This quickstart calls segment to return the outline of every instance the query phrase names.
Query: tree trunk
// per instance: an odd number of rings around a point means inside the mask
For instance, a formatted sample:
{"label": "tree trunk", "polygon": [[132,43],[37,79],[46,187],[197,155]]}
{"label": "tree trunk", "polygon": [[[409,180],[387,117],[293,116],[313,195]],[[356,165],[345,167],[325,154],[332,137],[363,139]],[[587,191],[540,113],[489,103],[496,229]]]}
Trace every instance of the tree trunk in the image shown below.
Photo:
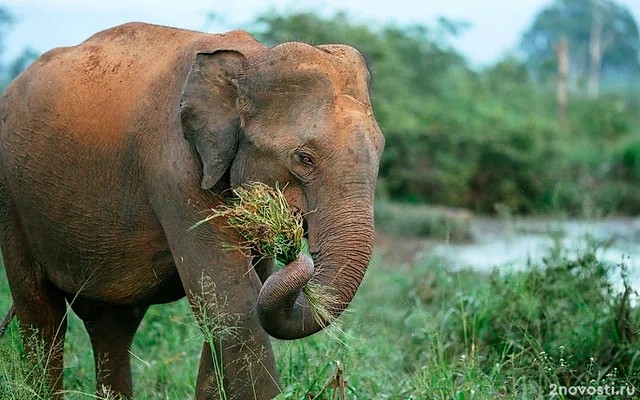
{"label": "tree trunk", "polygon": [[569,60],[568,43],[567,38],[563,36],[554,46],[557,56],[558,75],[557,82],[557,91],[556,95],[558,112],[560,125],[563,127],[567,126],[568,88]]}
{"label": "tree trunk", "polygon": [[603,20],[602,10],[597,1],[593,1],[592,12],[592,22],[589,43],[589,57],[590,61],[589,65],[588,96],[591,98],[597,98],[599,94],[599,78],[603,52],[602,40]]}
{"label": "tree trunk", "polygon": [[599,94],[599,85],[603,56],[608,47],[613,44],[615,38],[615,34],[614,30],[605,30],[606,23],[611,22],[612,14],[612,8],[610,0],[592,0],[592,21],[589,44],[589,67],[588,96],[592,98],[597,98]]}

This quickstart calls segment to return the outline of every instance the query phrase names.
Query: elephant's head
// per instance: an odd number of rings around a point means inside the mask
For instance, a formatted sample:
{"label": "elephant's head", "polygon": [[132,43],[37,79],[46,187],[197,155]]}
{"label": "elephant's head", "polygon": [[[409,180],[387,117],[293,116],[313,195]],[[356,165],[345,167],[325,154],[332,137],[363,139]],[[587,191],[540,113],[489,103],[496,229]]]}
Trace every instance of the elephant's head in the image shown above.
{"label": "elephant's head", "polygon": [[341,300],[331,310],[336,317],[344,310],[354,296],[369,263],[373,245],[373,202],[379,162],[385,141],[372,113],[368,89],[370,76],[363,58],[354,48],[339,45],[313,46],[300,43],[285,43],[249,57],[231,49],[198,54],[184,88],[181,112],[184,134],[198,153],[202,164],[202,187],[209,190],[228,171],[232,188],[250,181],[286,184],[285,194],[291,203],[305,214],[309,247],[316,268],[302,262],[290,265],[270,277],[262,287],[257,313],[265,330],[276,338],[291,339],[304,337],[320,330],[323,324],[314,320],[300,291],[307,281],[329,286]]}

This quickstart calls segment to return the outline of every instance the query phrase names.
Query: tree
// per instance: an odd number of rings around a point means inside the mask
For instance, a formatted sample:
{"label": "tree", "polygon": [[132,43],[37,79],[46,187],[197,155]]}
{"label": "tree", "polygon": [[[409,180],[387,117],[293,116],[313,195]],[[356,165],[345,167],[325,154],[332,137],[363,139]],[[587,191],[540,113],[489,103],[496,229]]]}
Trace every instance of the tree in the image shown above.
{"label": "tree", "polygon": [[16,77],[30,65],[34,61],[38,58],[40,54],[33,49],[27,46],[23,51],[14,61],[9,64],[7,74],[8,72],[8,77],[11,81]]}
{"label": "tree", "polygon": [[567,41],[566,37],[562,37],[559,41],[554,44],[554,48],[557,54],[558,75],[558,79],[556,91],[556,98],[560,123],[563,128],[567,126],[568,89],[567,84],[568,73],[570,62],[569,58]]}
{"label": "tree", "polygon": [[3,42],[8,29],[13,25],[14,19],[12,15],[5,6],[0,6],[0,54],[4,49]]}
{"label": "tree", "polygon": [[523,34],[520,47],[527,57],[528,67],[540,76],[552,75],[557,68],[553,44],[566,35],[571,63],[570,74],[574,80],[587,76],[589,77],[589,90],[591,95],[597,95],[600,74],[611,76],[617,75],[628,76],[640,73],[640,37],[637,23],[626,7],[612,0],[555,0],[555,2],[538,13],[531,27]]}
{"label": "tree", "polygon": [[[5,6],[0,6],[0,56],[4,51],[4,41],[7,33],[11,26],[13,25],[14,19],[12,15]],[[7,83],[6,76],[6,71],[7,69],[5,65],[0,64],[0,92],[2,92]]]}
{"label": "tree", "polygon": [[[23,51],[16,59],[6,64],[0,64],[0,92],[4,90],[5,86],[25,69],[34,61],[38,58],[39,53],[27,46]],[[14,18],[10,11],[5,6],[0,6],[0,56],[4,50],[4,40],[8,31],[14,23]]]}

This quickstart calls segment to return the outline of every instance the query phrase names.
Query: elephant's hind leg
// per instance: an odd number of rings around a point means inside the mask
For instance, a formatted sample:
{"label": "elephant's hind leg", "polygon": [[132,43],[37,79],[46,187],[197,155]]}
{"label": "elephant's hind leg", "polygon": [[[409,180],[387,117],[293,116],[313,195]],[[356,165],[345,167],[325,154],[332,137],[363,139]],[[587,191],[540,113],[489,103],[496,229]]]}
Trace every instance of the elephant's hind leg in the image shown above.
{"label": "elephant's hind leg", "polygon": [[62,398],[63,380],[63,348],[66,329],[66,306],[64,296],[47,278],[42,266],[37,263],[32,255],[24,233],[11,206],[7,205],[8,209],[3,210],[0,228],[0,243],[6,271],[16,313],[23,335],[25,347],[30,358],[36,362],[41,363],[46,372],[45,377],[49,391],[53,394],[53,398]]}
{"label": "elephant's hind leg", "polygon": [[132,395],[132,383],[129,350],[137,329],[147,309],[147,306],[124,306],[120,307],[103,305],[77,299],[71,306],[83,321],[90,337],[94,353],[97,385],[97,392],[99,396],[107,396],[106,390],[129,399]]}

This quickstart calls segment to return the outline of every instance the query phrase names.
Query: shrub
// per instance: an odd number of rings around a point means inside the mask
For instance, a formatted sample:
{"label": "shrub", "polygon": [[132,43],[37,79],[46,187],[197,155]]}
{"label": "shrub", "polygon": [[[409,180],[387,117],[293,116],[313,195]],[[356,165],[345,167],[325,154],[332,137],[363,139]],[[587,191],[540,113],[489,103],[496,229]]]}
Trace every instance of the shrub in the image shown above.
{"label": "shrub", "polygon": [[[562,251],[545,259],[542,265],[530,265],[523,271],[500,272],[495,270],[488,281],[488,288],[473,295],[457,293],[453,303],[458,304],[445,329],[454,335],[454,343],[463,343],[476,348],[486,359],[486,374],[494,363],[504,364],[506,360],[518,360],[518,368],[528,365],[541,367],[523,372],[529,379],[543,381],[543,386],[555,383],[572,383],[606,382],[610,373],[615,370],[619,380],[637,386],[640,382],[638,351],[640,327],[640,311],[635,302],[635,295],[627,280],[625,265],[616,266],[603,262],[596,257],[596,246],[572,257]],[[613,280],[622,279],[623,287],[620,291]]]}
{"label": "shrub", "polygon": [[407,237],[426,237],[443,240],[458,241],[471,240],[470,224],[471,214],[467,212],[427,206],[395,203],[383,201],[376,201],[375,209],[376,228],[380,231],[388,234]]}

